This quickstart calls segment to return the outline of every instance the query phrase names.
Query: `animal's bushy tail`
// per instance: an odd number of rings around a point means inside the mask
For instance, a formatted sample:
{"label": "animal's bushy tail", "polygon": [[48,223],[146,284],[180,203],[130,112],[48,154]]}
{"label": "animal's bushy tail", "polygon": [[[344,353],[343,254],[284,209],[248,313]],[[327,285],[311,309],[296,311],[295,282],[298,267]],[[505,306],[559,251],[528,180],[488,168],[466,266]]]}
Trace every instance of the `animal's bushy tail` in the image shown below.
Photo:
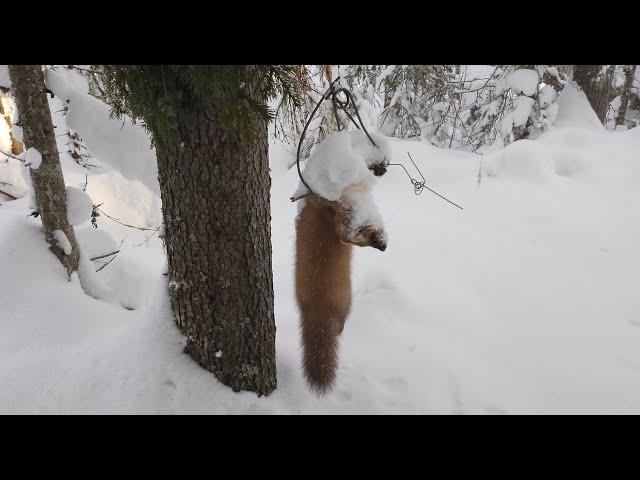
{"label": "animal's bushy tail", "polygon": [[338,339],[341,329],[341,322],[334,317],[327,315],[327,311],[316,306],[308,308],[301,308],[301,327],[302,333],[303,367],[305,377],[311,389],[317,394],[327,394],[331,389],[335,380],[338,361]]}

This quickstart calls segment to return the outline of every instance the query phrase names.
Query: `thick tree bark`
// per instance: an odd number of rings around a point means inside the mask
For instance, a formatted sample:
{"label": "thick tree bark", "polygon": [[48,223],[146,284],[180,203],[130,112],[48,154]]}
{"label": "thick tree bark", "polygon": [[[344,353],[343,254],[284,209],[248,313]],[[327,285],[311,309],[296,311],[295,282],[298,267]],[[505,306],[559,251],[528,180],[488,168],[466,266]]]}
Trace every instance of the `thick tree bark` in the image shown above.
{"label": "thick tree bark", "polygon": [[159,176],[165,226],[165,242],[168,260],[169,295],[176,321],[187,337],[186,351],[198,363],[235,391],[248,390],[266,396],[276,388],[274,299],[273,294],[270,228],[270,183],[266,124],[261,121],[255,145],[244,145],[235,134],[226,135],[206,114],[200,113],[193,118],[179,114],[177,120],[181,144],[174,146],[157,148]]}
{"label": "thick tree bark", "polygon": [[[73,228],[68,224],[66,190],[58,153],[48,100],[45,88],[44,77],[41,65],[9,65],[9,72],[19,117],[19,123],[22,127],[25,147],[38,149],[42,157],[41,165],[37,169],[31,168],[31,177],[35,193],[36,205],[43,224],[45,237],[52,251],[65,267],[69,275],[78,270],[79,251]],[[56,238],[56,230],[63,231],[71,247],[70,253],[66,254]]]}
{"label": "thick tree bark", "polygon": [[603,65],[575,65],[573,75],[575,81],[581,87],[595,112],[602,123],[605,123],[608,107],[611,100],[613,90],[611,85],[612,81],[611,75],[612,69],[608,68],[605,74],[601,74]]}
{"label": "thick tree bark", "polygon": [[616,126],[625,124],[624,123],[631,93],[631,90],[635,76],[636,70],[637,65],[626,65],[624,69],[625,75],[625,82],[622,91],[620,100],[620,105],[616,119]]}

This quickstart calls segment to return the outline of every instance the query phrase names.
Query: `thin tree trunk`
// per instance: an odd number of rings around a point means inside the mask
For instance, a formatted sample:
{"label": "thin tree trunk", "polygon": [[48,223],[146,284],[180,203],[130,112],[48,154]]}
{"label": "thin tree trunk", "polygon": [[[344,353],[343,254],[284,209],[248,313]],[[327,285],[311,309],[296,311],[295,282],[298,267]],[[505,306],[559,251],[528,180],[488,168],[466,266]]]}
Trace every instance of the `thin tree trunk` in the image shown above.
{"label": "thin tree trunk", "polygon": [[[43,224],[45,237],[52,251],[65,267],[69,275],[78,270],[79,251],[73,228],[68,224],[66,190],[58,153],[52,121],[45,86],[42,65],[9,65],[9,71],[19,116],[19,123],[22,127],[25,147],[38,149],[42,157],[41,165],[37,169],[31,168],[31,177],[35,193],[36,205]],[[66,254],[63,247],[57,242],[61,235],[55,231],[62,231],[67,239],[71,248],[70,253]]]}
{"label": "thin tree trunk", "polygon": [[630,98],[631,90],[635,76],[636,70],[637,65],[627,65],[624,70],[625,72],[625,81],[622,92],[620,101],[620,105],[616,119],[616,126],[623,125],[625,120],[627,109],[629,102]]}
{"label": "thin tree trunk", "polygon": [[601,73],[603,65],[575,65],[573,76],[577,84],[581,87],[595,112],[602,123],[605,123],[608,108],[611,98],[613,89],[611,85],[612,75],[612,67],[608,68],[605,73]]}
{"label": "thin tree trunk", "polygon": [[225,135],[207,115],[200,113],[194,118],[179,114],[177,120],[181,142],[178,146],[157,148],[159,176],[165,226],[165,242],[168,260],[169,295],[176,321],[187,337],[186,351],[198,363],[235,391],[248,390],[266,396],[276,387],[274,299],[273,294],[270,227],[270,183],[266,124],[261,122],[255,145],[244,145],[236,135]]}

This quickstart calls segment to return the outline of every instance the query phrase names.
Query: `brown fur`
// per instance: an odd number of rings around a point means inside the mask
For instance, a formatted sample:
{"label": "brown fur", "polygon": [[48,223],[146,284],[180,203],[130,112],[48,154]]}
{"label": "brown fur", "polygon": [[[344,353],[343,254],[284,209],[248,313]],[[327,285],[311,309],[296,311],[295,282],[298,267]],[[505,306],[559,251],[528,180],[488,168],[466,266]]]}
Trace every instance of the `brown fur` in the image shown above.
{"label": "brown fur", "polygon": [[296,221],[296,265],[295,280],[297,301],[301,316],[303,363],[304,374],[311,389],[318,394],[327,393],[334,384],[337,366],[338,336],[342,333],[351,305],[351,290],[350,269],[352,250],[352,243],[363,246],[373,246],[382,250],[386,249],[381,232],[366,225],[353,231],[346,228],[350,219],[348,202],[330,202],[314,194],[305,199],[305,204]]}
{"label": "brown fur", "polygon": [[5,92],[0,91],[0,116],[2,116],[8,127],[10,133],[10,137],[12,144],[11,153],[15,155],[20,155],[24,150],[22,142],[15,138],[13,134],[12,128],[12,124],[10,116],[5,112],[5,107],[2,102],[7,102],[7,106],[9,101],[8,97],[3,93]]}

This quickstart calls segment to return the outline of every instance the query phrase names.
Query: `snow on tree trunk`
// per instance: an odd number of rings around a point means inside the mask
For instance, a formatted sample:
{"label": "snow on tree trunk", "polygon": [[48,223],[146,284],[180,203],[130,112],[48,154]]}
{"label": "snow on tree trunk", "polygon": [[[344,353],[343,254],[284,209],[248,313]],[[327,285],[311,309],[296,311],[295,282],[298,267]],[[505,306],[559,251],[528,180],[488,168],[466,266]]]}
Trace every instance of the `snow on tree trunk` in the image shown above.
{"label": "snow on tree trunk", "polygon": [[625,120],[627,109],[629,102],[630,98],[631,90],[635,76],[636,70],[637,65],[628,65],[624,67],[625,76],[625,80],[620,100],[621,101],[616,120],[616,126],[623,125]]}
{"label": "snow on tree trunk", "polygon": [[612,93],[611,80],[611,68],[604,69],[605,65],[575,65],[573,75],[574,79],[582,89],[586,95],[591,105],[603,125],[606,119],[608,107],[611,100]]}
{"label": "snow on tree trunk", "polygon": [[[73,229],[67,221],[67,205],[65,184],[59,158],[47,95],[45,91],[44,77],[41,65],[9,65],[9,71],[23,134],[23,141],[27,149],[34,149],[41,155],[41,163],[36,167],[36,163],[29,168],[35,196],[36,204],[43,225],[45,237],[51,249],[70,275],[78,269],[79,249]],[[64,236],[69,243],[61,246],[58,239]]]}
{"label": "snow on tree trunk", "polygon": [[182,111],[176,119],[181,140],[177,146],[157,147],[159,176],[165,226],[165,242],[168,260],[169,295],[176,321],[187,337],[186,351],[202,366],[235,391],[248,390],[266,396],[276,388],[274,299],[272,275],[270,227],[270,183],[266,124],[260,123],[255,145],[243,145],[236,135],[226,135],[204,112],[191,117]]}

